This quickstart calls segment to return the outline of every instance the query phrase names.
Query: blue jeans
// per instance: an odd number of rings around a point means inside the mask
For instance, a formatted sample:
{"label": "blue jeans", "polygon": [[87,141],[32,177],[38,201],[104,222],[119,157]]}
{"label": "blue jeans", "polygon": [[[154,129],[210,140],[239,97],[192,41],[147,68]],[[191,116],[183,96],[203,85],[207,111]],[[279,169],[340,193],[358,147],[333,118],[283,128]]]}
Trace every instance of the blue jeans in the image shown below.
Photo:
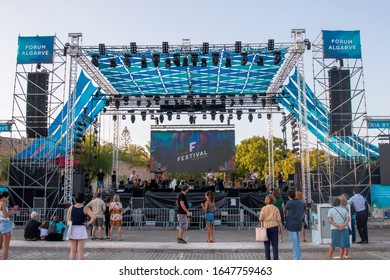
{"label": "blue jeans", "polygon": [[277,225],[276,227],[268,228],[267,229],[267,233],[268,241],[266,241],[264,242],[265,252],[265,256],[266,260],[271,260],[270,246],[272,245],[273,250],[273,254],[274,260],[278,260],[278,248],[279,230]]}
{"label": "blue jeans", "polygon": [[290,231],[288,231],[290,239],[292,243],[293,251],[293,256],[294,260],[301,260],[301,256],[300,241],[300,232],[298,231],[294,232]]}

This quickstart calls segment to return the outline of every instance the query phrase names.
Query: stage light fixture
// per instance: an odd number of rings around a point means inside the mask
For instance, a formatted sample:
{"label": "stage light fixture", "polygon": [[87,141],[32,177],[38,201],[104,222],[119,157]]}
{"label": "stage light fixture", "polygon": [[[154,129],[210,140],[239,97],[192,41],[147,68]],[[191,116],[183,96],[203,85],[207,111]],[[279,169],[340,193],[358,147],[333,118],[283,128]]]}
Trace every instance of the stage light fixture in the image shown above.
{"label": "stage light fixture", "polygon": [[147,99],[147,102],[146,107],[150,107],[151,106],[151,102],[150,99]]}
{"label": "stage light fixture", "polygon": [[137,46],[136,42],[130,42],[130,48],[131,54],[136,54],[137,52]]}
{"label": "stage light fixture", "polygon": [[190,115],[189,118],[190,125],[191,124],[195,124],[195,119],[194,115]]}
{"label": "stage light fixture", "polygon": [[202,106],[204,109],[207,105],[207,103],[205,99],[203,99],[202,102]]}
{"label": "stage light fixture", "polygon": [[117,115],[113,115],[113,121],[117,121]]}
{"label": "stage light fixture", "polygon": [[177,54],[174,54],[173,62],[178,68],[180,65],[180,54],[176,53]]}
{"label": "stage light fixture", "polygon": [[224,115],[222,114],[220,114],[219,118],[221,123],[225,122],[224,121]]}
{"label": "stage light fixture", "polygon": [[277,111],[279,112],[281,109],[280,105],[277,106]]}
{"label": "stage light fixture", "polygon": [[165,61],[165,66],[166,68],[170,68],[171,66],[171,59],[170,58],[166,58]]}
{"label": "stage light fixture", "polygon": [[224,95],[222,95],[220,96],[221,104],[225,104],[226,100],[226,96]]}
{"label": "stage light fixture", "polygon": [[98,62],[99,55],[97,54],[93,54],[92,57],[91,62],[95,67],[99,67],[99,60]]}
{"label": "stage light fixture", "polygon": [[144,56],[141,60],[141,68],[147,68],[147,61],[145,57]]}
{"label": "stage light fixture", "polygon": [[130,59],[131,55],[127,53],[123,55],[125,56],[123,57],[125,57],[123,61],[124,65],[128,68],[131,67],[131,61]]}
{"label": "stage light fixture", "polygon": [[229,120],[233,119],[233,114],[229,114],[228,119]]}
{"label": "stage light fixture", "polygon": [[126,115],[122,115],[122,120],[126,120]]}
{"label": "stage light fixture", "polygon": [[258,66],[264,66],[264,57],[263,56],[259,56],[257,62],[256,62]]}
{"label": "stage light fixture", "polygon": [[201,62],[201,67],[207,67],[207,59],[204,57],[202,57]]}
{"label": "stage light fixture", "polygon": [[165,106],[169,106],[169,99],[167,99],[167,96],[164,100],[164,104]]}
{"label": "stage light fixture", "polygon": [[107,109],[105,106],[103,109],[103,113],[106,113]]}
{"label": "stage light fixture", "polygon": [[271,113],[267,113],[267,119],[270,120],[271,120],[272,116],[272,114]]}
{"label": "stage light fixture", "polygon": [[275,65],[279,64],[279,63],[281,60],[282,59],[281,54],[278,50],[277,52],[274,52],[274,63]]}
{"label": "stage light fixture", "polygon": [[242,105],[244,104],[244,100],[243,97],[240,97],[239,100],[239,104]]}
{"label": "stage light fixture", "polygon": [[205,114],[204,113],[202,117],[204,120],[207,119],[207,115]]}
{"label": "stage light fixture", "polygon": [[155,95],[153,99],[156,105],[159,105],[160,101],[160,98],[157,94],[156,97]]}
{"label": "stage light fixture", "polygon": [[186,67],[190,66],[189,65],[188,57],[184,57],[183,60],[182,66]]}
{"label": "stage light fixture", "polygon": [[141,106],[141,100],[137,100],[136,103],[136,104],[138,107]]}
{"label": "stage light fixture", "polygon": [[242,42],[240,41],[236,41],[235,44],[235,53],[240,53],[242,49]]}
{"label": "stage light fixture", "polygon": [[192,55],[191,53],[191,61],[193,66],[197,66],[198,60],[198,55],[197,53],[193,53]]}
{"label": "stage light fixture", "polygon": [[65,56],[67,56],[67,53],[70,46],[70,43],[67,42],[64,47],[63,54]]}
{"label": "stage light fixture", "polygon": [[214,107],[216,105],[216,101],[215,98],[212,98],[211,103]]}
{"label": "stage light fixture", "polygon": [[158,67],[160,62],[160,54],[156,53],[155,52],[152,56],[152,61],[154,65],[154,67]]}
{"label": "stage light fixture", "polygon": [[129,97],[130,96],[126,95],[123,97],[124,104],[126,107],[129,103]]}
{"label": "stage light fixture", "polygon": [[120,105],[120,100],[116,99],[114,103],[115,104],[115,108],[118,109],[119,109]]}
{"label": "stage light fixture", "polygon": [[274,49],[274,39],[269,39],[268,41],[267,48],[268,46],[268,51],[273,51]]}
{"label": "stage light fixture", "polygon": [[251,113],[249,113],[248,118],[249,122],[252,122],[253,120],[253,114]]}
{"label": "stage light fixture", "polygon": [[260,112],[258,115],[258,119],[261,119],[262,118],[262,114]]}
{"label": "stage light fixture", "polygon": [[248,60],[247,53],[241,53],[242,58],[241,61],[241,65],[244,66],[247,64]]}
{"label": "stage light fixture", "polygon": [[306,46],[306,49],[309,50],[311,49],[311,41],[310,43],[309,39],[304,39],[304,42]]}
{"label": "stage light fixture", "polygon": [[131,115],[131,122],[134,123],[136,119],[135,115]]}
{"label": "stage light fixture", "polygon": [[211,111],[210,115],[211,113],[211,119],[214,120],[215,120],[216,116],[216,111],[212,110],[214,111]]}
{"label": "stage light fixture", "polygon": [[163,42],[162,45],[162,51],[164,54],[168,54],[169,52],[169,43],[167,42]]}
{"label": "stage light fixture", "polygon": [[203,42],[203,43],[202,47],[203,46],[202,50],[203,54],[208,54],[209,52],[209,43],[207,42]]}
{"label": "stage light fixture", "polygon": [[232,63],[231,58],[229,55],[228,57],[226,57],[225,63],[225,67],[232,67]]}
{"label": "stage light fixture", "polygon": [[236,112],[237,116],[237,120],[241,120],[242,115],[242,111],[240,110],[239,110]]}
{"label": "stage light fixture", "polygon": [[142,121],[145,121],[146,119],[146,112],[144,111],[141,112],[141,117]]}
{"label": "stage light fixture", "polygon": [[110,61],[110,68],[115,68],[117,66],[116,59],[115,58],[111,58]]}
{"label": "stage light fixture", "polygon": [[181,117],[180,114],[177,114],[176,117],[177,120],[180,120]]}
{"label": "stage light fixture", "polygon": [[170,111],[167,112],[168,121],[172,121],[172,119],[173,113]]}
{"label": "stage light fixture", "polygon": [[160,123],[163,123],[164,119],[164,115],[162,114],[160,114],[159,119],[160,119]]}
{"label": "stage light fixture", "polygon": [[219,53],[214,52],[213,54],[212,52],[212,62],[213,66],[218,66],[219,60]]}
{"label": "stage light fixture", "polygon": [[256,105],[257,101],[258,98],[256,94],[253,94],[251,98],[254,105],[255,103]]}
{"label": "stage light fixture", "polygon": [[262,98],[261,102],[262,106],[262,108],[265,108],[266,104],[266,98]]}
{"label": "stage light fixture", "polygon": [[235,101],[233,97],[231,100],[230,106],[233,107],[235,105]]}
{"label": "stage light fixture", "polygon": [[105,44],[101,43],[99,45],[99,55],[104,56],[106,53],[106,49]]}

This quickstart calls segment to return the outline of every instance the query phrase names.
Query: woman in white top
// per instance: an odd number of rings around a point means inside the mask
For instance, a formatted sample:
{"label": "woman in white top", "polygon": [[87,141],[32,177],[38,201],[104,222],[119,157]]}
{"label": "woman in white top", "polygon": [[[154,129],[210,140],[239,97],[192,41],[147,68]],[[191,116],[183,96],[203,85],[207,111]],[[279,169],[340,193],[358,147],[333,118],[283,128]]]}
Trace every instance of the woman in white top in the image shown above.
{"label": "woman in white top", "polygon": [[9,217],[13,215],[19,210],[19,206],[15,205],[9,212],[7,208],[7,203],[9,198],[9,194],[6,190],[5,192],[0,193],[0,248],[2,248],[2,259],[7,261],[8,257],[9,245],[10,243],[12,232],[13,227]]}

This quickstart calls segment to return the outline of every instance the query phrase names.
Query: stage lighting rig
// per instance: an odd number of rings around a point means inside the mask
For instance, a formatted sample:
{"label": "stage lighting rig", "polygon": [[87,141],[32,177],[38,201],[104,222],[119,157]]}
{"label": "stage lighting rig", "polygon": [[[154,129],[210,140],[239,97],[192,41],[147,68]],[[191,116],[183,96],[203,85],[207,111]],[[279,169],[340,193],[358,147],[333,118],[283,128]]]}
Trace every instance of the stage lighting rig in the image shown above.
{"label": "stage lighting rig", "polygon": [[244,100],[243,97],[240,97],[239,100],[239,104],[242,105],[244,104]]}
{"label": "stage lighting rig", "polygon": [[126,115],[122,115],[122,120],[126,120]]}
{"label": "stage lighting rig", "polygon": [[161,125],[164,121],[164,115],[162,114],[160,114],[159,118]]}
{"label": "stage lighting rig", "polygon": [[272,116],[272,114],[271,113],[267,113],[267,120],[271,120]]}
{"label": "stage lighting rig", "polygon": [[229,55],[228,57],[226,57],[225,63],[225,67],[232,67],[232,63],[231,58]]}
{"label": "stage lighting rig", "polygon": [[239,110],[236,112],[237,116],[237,120],[241,120],[241,117],[243,112],[240,110]]}
{"label": "stage lighting rig", "polygon": [[259,56],[257,62],[256,62],[258,66],[264,66],[264,57],[263,56]]}
{"label": "stage lighting rig", "polygon": [[260,112],[258,115],[258,119],[261,119],[262,118],[262,114]]}
{"label": "stage lighting rig", "polygon": [[186,67],[190,66],[189,65],[188,57],[184,57],[183,60],[182,66]]}
{"label": "stage lighting rig", "polygon": [[117,121],[117,115],[113,115],[113,120],[114,122]]}
{"label": "stage lighting rig", "polygon": [[212,62],[213,66],[218,66],[219,58],[219,53],[214,52],[213,54],[212,52]]}
{"label": "stage lighting rig", "polygon": [[203,47],[202,50],[203,54],[208,54],[209,52],[209,43],[207,42],[203,42],[202,47]]}
{"label": "stage lighting rig", "polygon": [[167,42],[163,42],[162,45],[162,51],[164,54],[168,54],[169,52],[169,43]]}
{"label": "stage lighting rig", "polygon": [[98,60],[99,56],[98,54],[94,54],[93,53],[91,62],[95,67],[99,67],[99,62]]}
{"label": "stage lighting rig", "polygon": [[219,118],[221,123],[225,122],[224,121],[224,115],[222,114],[220,114]]}
{"label": "stage lighting rig", "polygon": [[131,115],[131,122],[134,123],[136,119],[135,115]]}
{"label": "stage lighting rig", "polygon": [[235,44],[235,53],[240,53],[242,49],[242,42],[240,41],[236,41]]}
{"label": "stage lighting rig", "polygon": [[141,112],[141,117],[142,121],[145,121],[146,119],[146,112],[144,111]]}
{"label": "stage lighting rig", "polygon": [[139,108],[141,105],[141,100],[139,99],[137,99],[136,104]]}
{"label": "stage lighting rig", "polygon": [[111,58],[110,61],[110,68],[115,68],[117,66],[116,59],[115,58]]}
{"label": "stage lighting rig", "polygon": [[180,54],[176,53],[177,54],[174,54],[173,58],[173,62],[178,68],[180,65]]}
{"label": "stage lighting rig", "polygon": [[141,60],[141,68],[147,68],[147,61],[145,57],[144,56]]}
{"label": "stage lighting rig", "polygon": [[137,46],[136,42],[131,42],[130,44],[130,48],[131,54],[136,54],[137,52]]}
{"label": "stage lighting rig", "polygon": [[146,107],[150,108],[149,107],[151,106],[151,102],[150,99],[147,99],[147,102]]}
{"label": "stage lighting rig", "polygon": [[275,51],[274,54],[274,64],[276,65],[280,63],[281,59],[282,59],[281,54],[279,51]]}
{"label": "stage lighting rig", "polygon": [[201,60],[201,67],[207,67],[207,61],[206,57],[202,57]]}
{"label": "stage lighting rig", "polygon": [[257,94],[253,94],[251,98],[254,105],[255,104],[257,103],[257,98],[258,100]]}
{"label": "stage lighting rig", "polygon": [[198,54],[196,53],[192,53],[191,56],[191,61],[193,66],[197,66],[198,60]]}
{"label": "stage lighting rig", "polygon": [[170,68],[171,66],[171,59],[170,58],[166,58],[165,61],[165,66],[166,68]]}
{"label": "stage lighting rig", "polygon": [[248,57],[246,56],[249,54],[245,53],[241,53],[242,58],[241,61],[241,65],[244,66],[246,65],[248,61]]}
{"label": "stage lighting rig", "polygon": [[268,41],[267,48],[268,46],[268,51],[273,51],[274,49],[274,39],[269,39]]}
{"label": "stage lighting rig", "polygon": [[220,96],[221,104],[225,104],[226,100],[226,96],[224,95],[222,95]]}
{"label": "stage lighting rig", "polygon": [[214,120],[215,120],[216,116],[216,111],[212,110],[214,111],[211,111],[210,115],[211,113],[211,119]]}
{"label": "stage lighting rig", "polygon": [[156,53],[155,52],[152,56],[152,61],[154,65],[154,67],[158,67],[160,62],[160,54]]}
{"label": "stage lighting rig", "polygon": [[172,121],[172,119],[173,113],[170,111],[167,112],[168,121]]}
{"label": "stage lighting rig", "polygon": [[231,100],[230,107],[233,107],[235,105],[235,101],[233,97]]}
{"label": "stage lighting rig", "polygon": [[310,43],[309,39],[304,39],[304,42],[307,50],[310,50],[311,48],[311,41]]}
{"label": "stage lighting rig", "polygon": [[120,100],[119,99],[115,99],[114,104],[116,109],[119,109],[120,105]]}
{"label": "stage lighting rig", "polygon": [[266,98],[263,97],[261,100],[262,108],[265,108],[266,104]]}
{"label": "stage lighting rig", "polygon": [[129,102],[129,97],[130,96],[126,95],[123,97],[124,105],[127,106],[128,106]]}
{"label": "stage lighting rig", "polygon": [[249,122],[252,122],[253,120],[253,114],[251,113],[249,113],[248,118]]}
{"label": "stage lighting rig", "polygon": [[131,55],[127,53],[123,55],[125,56],[123,57],[125,57],[123,61],[124,65],[128,68],[131,67],[131,61],[130,59]]}
{"label": "stage lighting rig", "polygon": [[99,54],[100,56],[104,56],[106,53],[106,49],[105,44],[101,43],[100,42],[98,49],[99,47]]}

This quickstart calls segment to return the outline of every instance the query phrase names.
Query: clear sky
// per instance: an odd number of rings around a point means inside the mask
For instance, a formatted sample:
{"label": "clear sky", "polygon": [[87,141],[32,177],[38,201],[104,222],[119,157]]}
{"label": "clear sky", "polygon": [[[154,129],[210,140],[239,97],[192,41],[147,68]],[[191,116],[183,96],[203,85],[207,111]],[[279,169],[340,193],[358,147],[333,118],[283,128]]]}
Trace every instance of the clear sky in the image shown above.
{"label": "clear sky", "polygon": [[[82,32],[84,45],[95,45],[99,43],[114,44],[127,44],[134,40],[140,45],[152,44],[159,45],[163,40],[175,44],[180,44],[183,38],[190,38],[192,43],[199,44],[203,42],[218,43],[233,43],[238,40],[244,43],[261,43],[273,38],[277,42],[290,42],[291,28],[305,28],[308,39],[313,40],[320,34],[321,29],[332,30],[360,30],[364,68],[364,76],[368,110],[368,115],[390,115],[388,91],[386,84],[389,78],[390,56],[385,54],[390,43],[390,34],[389,1],[370,1],[358,0],[350,1],[330,0],[326,1],[298,0],[261,1],[257,0],[224,1],[202,0],[195,1],[177,0],[168,1],[154,0],[133,1],[129,0],[69,0],[65,1],[49,0],[32,1],[28,0],[0,1],[0,23],[2,34],[0,48],[2,55],[0,71],[0,91],[1,101],[0,120],[7,120],[12,118],[12,101],[14,83],[18,36],[55,35],[63,42],[67,42],[67,34],[71,32]],[[254,135],[266,135],[266,123],[255,118],[252,123],[242,120],[236,124],[236,142]],[[146,123],[139,121],[133,124],[128,121],[134,143],[145,145],[149,139],[149,129]],[[305,72],[312,73],[310,60],[306,59]],[[312,84],[312,80],[307,80],[308,85]],[[275,123],[276,131],[279,124]]]}

